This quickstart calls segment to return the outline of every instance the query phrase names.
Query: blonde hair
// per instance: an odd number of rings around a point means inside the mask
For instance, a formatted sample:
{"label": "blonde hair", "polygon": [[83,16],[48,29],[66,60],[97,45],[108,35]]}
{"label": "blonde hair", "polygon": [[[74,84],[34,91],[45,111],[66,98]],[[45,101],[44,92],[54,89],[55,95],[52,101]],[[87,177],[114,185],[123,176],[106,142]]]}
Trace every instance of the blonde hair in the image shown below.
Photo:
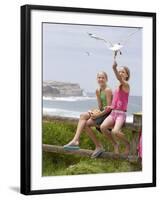
{"label": "blonde hair", "polygon": [[128,76],[126,79],[127,82],[130,78],[130,71],[128,67],[126,66],[122,66],[123,70],[124,69]]}
{"label": "blonde hair", "polygon": [[99,73],[98,71],[97,76],[101,73],[105,76],[107,82],[108,80],[108,76],[106,72],[102,71],[100,72]]}

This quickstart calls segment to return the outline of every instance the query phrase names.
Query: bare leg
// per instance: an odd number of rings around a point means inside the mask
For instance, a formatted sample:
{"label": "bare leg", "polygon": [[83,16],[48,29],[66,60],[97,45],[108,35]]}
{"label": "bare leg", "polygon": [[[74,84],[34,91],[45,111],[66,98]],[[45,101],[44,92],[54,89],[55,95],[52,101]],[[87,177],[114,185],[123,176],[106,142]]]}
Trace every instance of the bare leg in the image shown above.
{"label": "bare leg", "polygon": [[91,127],[96,125],[94,121],[95,120],[89,119],[86,123],[86,128],[85,126],[86,133],[91,139],[95,145],[95,149],[91,156],[91,158],[96,158],[100,156],[104,151],[103,147],[100,141],[99,141],[94,133],[92,128]]}
{"label": "bare leg", "polygon": [[120,130],[122,127],[124,122],[121,120],[116,120],[115,126],[114,127],[112,131],[112,135],[113,134],[119,139],[123,142],[124,142],[125,146],[126,144],[125,154],[128,155],[129,154],[130,146],[129,142],[126,138],[124,134]]}
{"label": "bare leg", "polygon": [[123,132],[121,131],[119,131],[116,135],[118,138],[119,139],[123,142],[124,142],[124,143],[126,146],[124,153],[124,154],[128,155],[130,150],[130,144],[128,140],[126,138]]}
{"label": "bare leg", "polygon": [[80,116],[79,122],[78,123],[76,132],[74,138],[67,144],[70,145],[79,145],[79,139],[82,132],[86,124],[86,122],[90,117],[89,113],[82,113]]}
{"label": "bare leg", "polygon": [[110,116],[106,118],[101,125],[100,128],[102,132],[112,143],[114,147],[114,152],[117,154],[119,154],[119,146],[117,142],[116,142],[112,136],[110,131],[107,129],[113,127],[114,123],[111,117]]}
{"label": "bare leg", "polygon": [[91,127],[94,126],[95,126],[95,124],[93,120],[91,119],[90,119],[86,122],[85,131],[86,129],[86,133],[91,139],[95,145],[96,147],[96,149],[101,149],[102,147],[102,145],[99,140],[98,140]]}

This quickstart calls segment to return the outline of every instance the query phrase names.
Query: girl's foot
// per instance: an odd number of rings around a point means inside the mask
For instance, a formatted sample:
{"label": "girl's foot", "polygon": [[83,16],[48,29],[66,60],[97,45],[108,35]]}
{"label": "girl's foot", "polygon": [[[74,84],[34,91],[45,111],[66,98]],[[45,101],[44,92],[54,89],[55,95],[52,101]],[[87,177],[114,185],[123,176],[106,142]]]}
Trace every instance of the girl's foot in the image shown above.
{"label": "girl's foot", "polygon": [[115,144],[114,147],[114,152],[117,156],[119,153],[119,144]]}
{"label": "girl's foot", "polygon": [[79,141],[78,140],[76,141],[73,140],[71,141],[66,145],[75,146],[79,146]]}
{"label": "girl's foot", "polygon": [[72,141],[62,147],[66,150],[79,150],[80,149],[79,145],[79,141],[73,141],[72,139]]}
{"label": "girl's foot", "polygon": [[129,155],[130,149],[130,145],[129,142],[126,146],[124,154],[127,156]]}
{"label": "girl's foot", "polygon": [[93,153],[92,152],[91,158],[96,158],[100,156],[104,151],[105,150],[101,147],[97,147]]}

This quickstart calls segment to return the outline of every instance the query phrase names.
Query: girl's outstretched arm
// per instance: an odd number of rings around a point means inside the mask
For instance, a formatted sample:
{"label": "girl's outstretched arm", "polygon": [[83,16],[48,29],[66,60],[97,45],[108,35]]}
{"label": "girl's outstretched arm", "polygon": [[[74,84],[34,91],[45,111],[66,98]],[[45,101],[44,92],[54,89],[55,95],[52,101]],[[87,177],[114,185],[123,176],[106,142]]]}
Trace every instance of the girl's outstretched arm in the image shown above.
{"label": "girl's outstretched arm", "polygon": [[120,75],[119,74],[118,70],[117,69],[117,63],[115,60],[112,67],[117,79],[119,80],[122,85],[126,87],[127,86],[128,88],[128,82],[122,79]]}

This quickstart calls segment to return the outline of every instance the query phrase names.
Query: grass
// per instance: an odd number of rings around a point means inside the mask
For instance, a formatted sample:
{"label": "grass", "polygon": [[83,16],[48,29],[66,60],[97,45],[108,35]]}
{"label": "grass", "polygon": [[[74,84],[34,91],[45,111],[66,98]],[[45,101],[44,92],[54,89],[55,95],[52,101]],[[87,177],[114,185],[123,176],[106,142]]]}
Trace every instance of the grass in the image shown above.
{"label": "grass", "polygon": [[[126,160],[112,159],[93,159],[86,157],[82,157],[78,155],[69,155],[65,154],[49,153],[43,152],[43,163],[42,170],[43,168],[42,175],[44,176],[67,175],[89,174],[94,173],[105,173],[120,172],[141,171],[141,163],[138,162],[133,164]],[[73,138],[76,128],[76,124],[72,124],[67,122],[58,121],[57,120],[53,121],[43,121],[43,137],[42,139],[43,143],[48,144],[58,145],[62,146],[67,143]],[[95,149],[94,145],[87,135],[83,132],[81,136],[81,140],[80,147],[87,149]],[[101,134],[95,130],[97,137],[102,143],[106,151],[113,151],[113,147],[109,141]],[[129,129],[125,128],[124,132],[125,132],[127,138],[130,140],[132,135]],[[120,151],[122,152],[124,149],[124,145],[120,144]]]}

